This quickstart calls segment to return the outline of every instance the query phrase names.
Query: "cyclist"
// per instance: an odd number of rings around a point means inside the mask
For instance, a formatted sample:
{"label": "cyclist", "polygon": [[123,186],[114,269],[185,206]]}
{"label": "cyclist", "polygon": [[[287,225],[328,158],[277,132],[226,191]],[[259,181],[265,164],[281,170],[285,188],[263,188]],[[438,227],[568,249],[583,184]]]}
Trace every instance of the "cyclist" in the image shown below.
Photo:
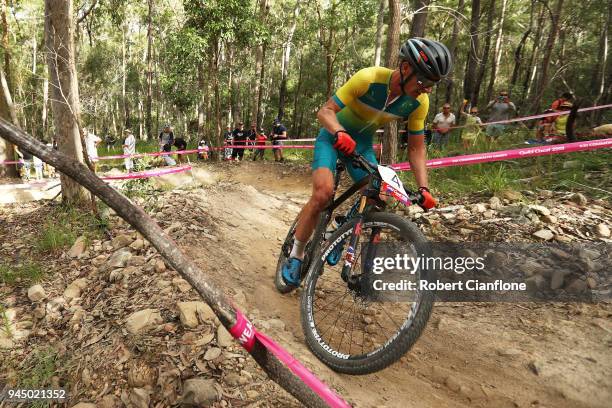
{"label": "cyclist", "polygon": [[436,83],[449,74],[452,66],[451,56],[446,46],[438,42],[422,38],[411,38],[403,44],[399,53],[399,66],[394,70],[382,67],[370,67],[361,70],[351,77],[320,109],[317,116],[322,127],[316,140],[313,163],[313,188],[311,197],[302,210],[296,227],[294,244],[289,258],[282,268],[282,277],[287,285],[298,286],[300,282],[300,271],[304,256],[304,250],[317,222],[318,216],[333,196],[334,181],[333,175],[338,157],[344,161],[348,172],[353,180],[357,181],[366,176],[366,172],[353,166],[346,156],[356,152],[373,162],[377,162],[372,143],[373,136],[378,128],[394,120],[407,120],[409,133],[408,150],[409,158],[419,190],[424,196],[423,208],[433,208],[436,203],[428,188],[426,165],[426,150],[424,142],[424,122],[428,112],[429,100],[428,95]]}

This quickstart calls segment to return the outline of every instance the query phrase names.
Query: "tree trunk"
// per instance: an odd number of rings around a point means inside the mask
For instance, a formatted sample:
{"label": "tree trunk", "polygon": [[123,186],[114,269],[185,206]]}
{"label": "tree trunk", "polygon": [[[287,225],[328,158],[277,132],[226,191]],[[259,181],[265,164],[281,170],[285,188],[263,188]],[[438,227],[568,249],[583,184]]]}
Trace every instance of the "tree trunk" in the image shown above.
{"label": "tree trunk", "polygon": [[259,78],[258,97],[256,106],[257,112],[257,116],[256,114],[258,126],[262,127],[263,125],[262,104],[264,91],[263,93],[262,86],[264,85],[265,75],[265,68],[266,66],[265,61],[265,57],[267,48],[267,44],[264,43],[261,48],[261,65],[259,74]]}
{"label": "tree trunk", "polygon": [[205,137],[206,113],[206,109],[208,94],[208,89],[207,82],[205,78],[205,72],[203,63],[202,62],[198,64],[198,83],[200,95],[200,99],[197,110],[198,116],[198,136],[201,140]]}
{"label": "tree trunk", "polygon": [[539,112],[541,100],[545,89],[548,84],[548,74],[551,56],[558,33],[559,29],[559,22],[562,10],[564,0],[557,0],[557,3],[551,19],[551,23],[549,35],[545,47],[544,54],[541,65],[540,75],[537,88],[530,111],[533,112]]}
{"label": "tree trunk", "polygon": [[128,27],[127,23],[124,23],[122,29],[122,65],[121,69],[122,75],[122,85],[121,102],[122,110],[123,126],[129,126],[129,116],[128,101],[126,95],[126,82],[127,78],[126,67],[126,53],[127,31]]}
{"label": "tree trunk", "polygon": [[279,120],[283,120],[285,108],[285,102],[287,90],[287,79],[290,61],[290,57],[293,37],[296,29],[299,12],[300,4],[299,0],[297,0],[293,12],[293,21],[291,26],[289,29],[286,41],[283,48],[283,55],[281,67],[281,80],[279,92],[279,103],[278,116]]}
{"label": "tree trunk", "polygon": [[[78,124],[80,113],[78,86],[74,50],[74,20],[72,0],[45,0],[45,44],[50,81],[52,86],[51,91],[54,122],[59,150],[76,162],[83,163],[84,161],[80,130]],[[61,173],[62,196],[65,202],[75,205],[84,205],[87,201],[86,191],[77,182]]]}
{"label": "tree trunk", "polygon": [[[264,78],[264,57],[265,53],[264,49],[265,45],[263,43],[256,45],[255,54],[255,73],[251,95],[251,122],[256,123],[258,130],[261,125],[261,119],[260,114],[262,86]],[[258,14],[260,19],[265,25],[269,8],[266,0],[259,0],[259,10]]]}
{"label": "tree trunk", "polygon": [[145,112],[145,127],[147,140],[153,138],[152,131],[152,91],[153,73],[152,44],[153,40],[152,25],[153,0],[148,0],[147,34],[147,54],[146,58],[147,62],[146,83],[147,90]]}
{"label": "tree trunk", "polygon": [[[527,40],[533,29],[534,6],[535,0],[532,0],[529,25],[527,29],[524,33],[518,45],[515,50],[514,55],[514,67],[510,83],[510,89],[515,89],[518,82],[523,58],[524,47]],[[491,96],[486,99],[489,100]]]}
{"label": "tree trunk", "polygon": [[381,61],[382,49],[384,25],[384,21],[386,0],[380,0],[378,14],[377,18],[375,46],[375,55],[374,66],[380,66]]}
{"label": "tree trunk", "polygon": [[215,122],[213,132],[213,145],[221,146],[221,130],[222,128],[220,91],[219,86],[219,60],[220,56],[219,43],[219,39],[213,38],[211,57],[211,72],[213,80]]}
{"label": "tree trunk", "polygon": [[237,125],[237,121],[235,119],[233,115],[233,108],[235,96],[234,92],[235,90],[233,87],[233,66],[232,68],[233,48],[231,44],[226,47],[227,48],[226,53],[227,51],[226,59],[228,62],[228,81],[227,88],[229,91],[229,96],[227,106],[227,120],[232,126]]}
{"label": "tree trunk", "polygon": [[472,5],[470,32],[471,41],[470,44],[470,49],[468,55],[468,60],[464,82],[464,98],[470,101],[473,106],[475,105],[475,84],[477,80],[477,75],[479,40],[480,10],[480,0],[473,0]]}
{"label": "tree trunk", "polygon": [[294,96],[294,104],[292,122],[291,130],[291,134],[293,135],[297,134],[298,126],[298,120],[299,102],[301,97],[301,93],[303,81],[303,56],[304,58],[303,52],[300,52],[299,67],[298,80],[296,90]]}
{"label": "tree trunk", "polygon": [[[386,65],[391,68],[397,66],[398,60],[400,36],[401,16],[401,10],[399,0],[389,0],[389,23],[386,50]],[[385,125],[384,137],[382,141],[383,149],[383,153],[381,157],[381,162],[387,164],[395,163],[397,155],[398,143],[398,126],[396,120]]]}
{"label": "tree trunk", "polygon": [[[480,90],[481,85],[484,79],[487,66],[489,59],[491,45],[491,41],[493,26],[493,18],[495,14],[495,4],[496,0],[490,0],[487,20],[487,24],[485,33],[486,35],[485,44],[478,73],[477,80],[474,86],[474,98],[472,102],[472,106],[477,106],[479,98]],[[491,99],[486,99],[487,102]]]}
{"label": "tree trunk", "polygon": [[409,38],[418,37],[425,37],[425,30],[428,11],[428,6],[431,0],[414,0],[416,13],[413,15],[411,27]]}
{"label": "tree trunk", "polygon": [[[0,118],[11,122],[16,125],[18,125],[16,121],[16,115],[12,103],[12,99],[5,80],[4,69],[0,67],[0,79],[1,83],[0,90]],[[11,161],[15,160],[14,147],[8,140],[0,139],[0,162],[5,161]],[[0,177],[15,177],[18,175],[16,165],[6,165],[0,164]]]}
{"label": "tree trunk", "polygon": [[[43,132],[43,136],[47,137],[48,131],[48,107],[49,85],[49,80],[46,74],[43,80],[43,90],[42,94],[43,94],[42,108],[41,119]],[[49,138],[49,143],[52,140]]]}
{"label": "tree trunk", "polygon": [[9,87],[9,90],[12,94],[14,91],[12,87],[13,83],[11,60],[10,43],[9,45],[10,27],[8,21],[7,15],[9,10],[9,0],[0,0],[2,3],[1,8],[2,6],[2,26],[3,30],[2,37],[2,43],[4,58],[4,69],[5,77]]}
{"label": "tree trunk", "polygon": [[[457,48],[459,33],[459,19],[455,18],[453,23],[453,27],[451,41],[450,52],[456,68],[460,65],[457,62]],[[449,103],[451,102],[454,85],[454,75],[452,70],[448,78],[448,84],[446,88],[445,98],[445,102]],[[460,14],[462,14],[464,9],[464,0],[460,0],[456,11]]]}
{"label": "tree trunk", "polygon": [[539,48],[540,41],[543,27],[546,8],[542,5],[540,8],[538,19],[536,26],[536,32],[534,37],[531,55],[529,60],[529,64],[526,68],[526,72],[524,81],[523,86],[523,91],[521,99],[524,103],[529,96],[534,78],[536,73],[537,68],[536,59]]}
{"label": "tree trunk", "polygon": [[[609,28],[612,23],[612,0],[609,0],[607,16],[601,30],[598,53],[597,64],[593,73],[592,94],[597,95],[594,101],[594,105],[600,104],[604,98],[604,95],[606,87],[606,75],[608,63],[609,33]],[[591,118],[593,124],[598,123],[602,115],[602,110],[593,111]]]}
{"label": "tree trunk", "polygon": [[[494,53],[494,57],[492,62],[490,79],[487,91],[486,101],[491,100],[493,94],[495,83],[497,76],[497,69],[500,65],[502,50],[501,46],[503,38],[503,26],[505,18],[506,9],[507,5],[507,0],[502,0],[502,5],[501,14],[498,22],[499,26],[497,33]],[[487,43],[489,43],[491,34],[488,33]]]}

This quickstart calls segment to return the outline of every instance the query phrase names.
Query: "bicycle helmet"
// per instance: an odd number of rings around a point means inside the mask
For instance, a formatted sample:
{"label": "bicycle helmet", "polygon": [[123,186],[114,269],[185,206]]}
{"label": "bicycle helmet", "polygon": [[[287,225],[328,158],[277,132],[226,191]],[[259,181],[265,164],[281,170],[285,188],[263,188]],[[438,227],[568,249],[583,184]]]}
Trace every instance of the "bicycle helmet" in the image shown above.
{"label": "bicycle helmet", "polygon": [[452,60],[450,52],[446,46],[439,42],[423,38],[417,38],[408,39],[402,46],[399,53],[399,57],[401,61],[407,61],[416,72],[422,76],[434,82],[438,82],[449,74],[452,68]]}

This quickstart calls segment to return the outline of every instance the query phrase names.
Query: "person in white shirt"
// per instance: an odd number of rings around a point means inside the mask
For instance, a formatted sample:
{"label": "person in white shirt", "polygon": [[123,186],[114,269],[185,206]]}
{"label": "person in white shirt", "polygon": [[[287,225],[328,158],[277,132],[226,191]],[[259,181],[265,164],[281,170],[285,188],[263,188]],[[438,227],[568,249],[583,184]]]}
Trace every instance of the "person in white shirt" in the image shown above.
{"label": "person in white shirt", "polygon": [[[130,129],[124,130],[125,138],[123,145],[123,151],[124,155],[131,155],[136,153],[136,140]],[[125,167],[128,173],[132,172],[133,167],[133,162],[131,157],[125,157],[124,160]]]}
{"label": "person in white shirt", "polygon": [[433,123],[433,131],[432,144],[437,145],[441,147],[447,144],[452,126],[454,126],[456,121],[455,116],[451,111],[451,107],[449,103],[444,103],[442,112],[437,114],[434,118]]}
{"label": "person in white shirt", "polygon": [[43,180],[43,161],[39,158],[37,156],[33,156],[33,162],[35,170],[36,178],[37,182]]}
{"label": "person in white shirt", "polygon": [[89,132],[87,128],[84,128],[83,131],[85,136],[86,152],[89,158],[89,159],[93,166],[94,172],[96,171],[96,167],[98,158],[97,146],[102,142],[102,139],[93,133]]}

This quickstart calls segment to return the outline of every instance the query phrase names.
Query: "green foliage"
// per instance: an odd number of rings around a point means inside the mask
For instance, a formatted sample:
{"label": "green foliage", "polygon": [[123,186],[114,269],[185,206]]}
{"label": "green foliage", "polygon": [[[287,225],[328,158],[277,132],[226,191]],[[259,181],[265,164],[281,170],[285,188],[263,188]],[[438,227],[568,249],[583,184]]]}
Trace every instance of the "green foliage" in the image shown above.
{"label": "green foliage", "polygon": [[[19,365],[18,372],[17,384],[15,388],[33,389],[50,388],[52,376],[57,375],[60,365],[60,361],[56,350],[48,346],[38,348],[29,353]],[[39,408],[45,408],[50,406],[50,401],[36,401],[28,406]]]}
{"label": "green foliage", "polygon": [[45,224],[37,243],[37,247],[39,250],[44,252],[60,250],[71,246],[75,241],[77,237],[71,230],[70,226],[56,223],[52,221]]}
{"label": "green foliage", "polygon": [[0,264],[0,284],[5,284],[10,285],[17,284],[27,285],[39,282],[44,274],[41,266],[35,262],[27,262],[17,265],[12,265]]}
{"label": "green foliage", "polygon": [[44,252],[54,252],[68,248],[73,244],[78,236],[82,235],[93,238],[98,237],[102,230],[106,224],[104,220],[97,219],[91,212],[72,207],[67,207],[63,205],[59,205],[50,209],[36,242],[36,246],[39,251]]}

